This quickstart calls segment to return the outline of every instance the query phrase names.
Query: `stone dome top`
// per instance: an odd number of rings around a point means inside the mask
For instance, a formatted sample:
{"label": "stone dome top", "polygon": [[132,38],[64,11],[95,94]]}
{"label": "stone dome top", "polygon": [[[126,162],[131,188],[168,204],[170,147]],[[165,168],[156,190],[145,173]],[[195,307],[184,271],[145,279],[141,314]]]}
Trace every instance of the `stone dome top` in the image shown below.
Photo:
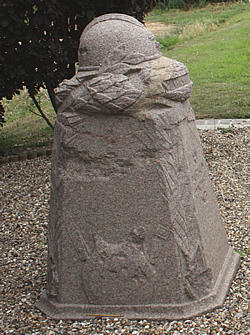
{"label": "stone dome top", "polygon": [[127,55],[139,53],[144,56],[146,61],[158,58],[161,56],[160,47],[159,43],[155,39],[154,35],[145,28],[144,25],[134,18],[127,15],[114,13],[116,14],[106,14],[96,18],[87,25],[82,34],[80,40],[80,44],[78,54],[80,68],[88,69],[92,70],[96,67],[100,67],[104,59],[107,59],[112,53],[114,49],[123,46],[124,50]]}

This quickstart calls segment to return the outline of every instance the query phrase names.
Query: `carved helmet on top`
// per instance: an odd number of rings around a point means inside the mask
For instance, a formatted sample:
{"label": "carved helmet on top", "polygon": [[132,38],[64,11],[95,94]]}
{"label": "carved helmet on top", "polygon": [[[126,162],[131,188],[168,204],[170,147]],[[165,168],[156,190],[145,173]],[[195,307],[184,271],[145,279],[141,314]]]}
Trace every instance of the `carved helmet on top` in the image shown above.
{"label": "carved helmet on top", "polygon": [[114,13],[116,14],[106,14],[99,17],[90,22],[86,27],[83,32],[80,39],[80,44],[78,53],[79,63],[79,67],[83,69],[92,69],[100,67],[104,59],[106,59],[111,55],[115,48],[119,48],[122,44],[127,55],[138,53],[144,55],[146,61],[161,57],[160,44],[155,39],[154,35],[145,28],[144,25],[134,18],[127,15]]}
{"label": "carved helmet on top", "polygon": [[57,97],[58,109],[61,112],[66,109],[70,109],[74,112],[89,113],[101,112],[106,113],[122,113],[135,103],[145,89],[149,82],[151,69],[151,61],[162,56],[159,43],[155,39],[153,34],[148,31],[139,21],[127,15],[119,14],[107,14],[99,17],[90,22],[84,30],[80,38],[79,55],[79,65],[78,72],[72,79],[63,81],[57,89],[56,93]]}

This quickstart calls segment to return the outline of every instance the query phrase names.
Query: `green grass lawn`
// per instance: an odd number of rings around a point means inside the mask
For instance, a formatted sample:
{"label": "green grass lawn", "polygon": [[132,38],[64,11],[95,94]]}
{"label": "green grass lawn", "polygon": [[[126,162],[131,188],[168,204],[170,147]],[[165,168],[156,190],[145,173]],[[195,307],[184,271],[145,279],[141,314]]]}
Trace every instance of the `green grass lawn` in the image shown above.
{"label": "green grass lawn", "polygon": [[248,7],[248,3],[240,1],[238,2],[225,2],[214,4],[208,4],[203,8],[194,8],[187,11],[177,9],[163,10],[157,9],[152,11],[145,19],[145,21],[156,22],[161,22],[167,24],[177,24],[179,30],[181,27],[185,27],[197,21],[202,22],[206,20],[211,20],[215,24],[219,25],[227,21],[241,13],[245,13]]}
{"label": "green grass lawn", "polygon": [[[167,57],[179,60],[187,66],[190,72],[190,76],[194,83],[193,93],[190,99],[197,118],[250,118],[249,62],[250,40],[250,3],[238,2],[209,5],[204,8],[196,8],[188,11],[176,10],[163,11],[155,10],[146,18],[146,22],[161,22],[172,29],[167,29],[168,33],[156,37],[163,46],[162,53]],[[35,110],[26,92],[22,92],[19,96],[14,97],[12,101],[4,101],[6,112],[6,124],[0,130],[0,155],[9,155],[39,146],[50,146],[53,139],[53,132],[43,119],[33,114]],[[42,106],[52,122],[56,118],[47,95],[42,91],[39,98]]]}
{"label": "green grass lawn", "polygon": [[[192,104],[197,118],[250,118],[250,74],[249,70],[250,52],[250,5],[245,3],[236,3],[217,6],[208,6],[203,9],[196,9],[189,12],[185,12],[178,10],[170,11],[160,14],[159,10],[148,16],[147,20],[151,22],[158,21],[169,24],[175,24],[169,36],[162,37],[158,40],[164,45],[164,40],[166,40],[166,48],[162,49],[163,55],[170,58],[176,59],[184,63],[188,68],[190,72],[190,76],[194,83],[193,93],[190,100]],[[174,46],[168,46],[167,40],[174,37],[178,37],[178,43]],[[212,25],[205,25],[208,19],[212,22],[217,23],[212,29]],[[193,26],[197,26],[197,31],[193,31]],[[188,34],[188,27],[190,27],[190,31]],[[199,30],[199,26],[204,28]]]}
{"label": "green grass lawn", "polygon": [[193,95],[190,99],[196,114],[197,118],[250,118],[250,93],[249,50],[250,42],[249,33],[250,27],[248,21],[243,21],[231,25],[184,43],[169,51],[164,51],[165,56],[176,59],[184,63],[189,68],[190,76],[194,83]]}
{"label": "green grass lawn", "polygon": [[[51,146],[53,139],[53,131],[42,118],[32,113],[37,113],[36,109],[26,91],[21,91],[19,95],[14,96],[12,101],[4,100],[4,105],[6,112],[6,122],[3,127],[0,127],[0,155],[11,155],[17,153],[21,153],[28,150],[28,151],[38,147],[46,147]],[[42,107],[51,121],[55,120],[56,116],[45,90],[39,94],[39,99]]]}

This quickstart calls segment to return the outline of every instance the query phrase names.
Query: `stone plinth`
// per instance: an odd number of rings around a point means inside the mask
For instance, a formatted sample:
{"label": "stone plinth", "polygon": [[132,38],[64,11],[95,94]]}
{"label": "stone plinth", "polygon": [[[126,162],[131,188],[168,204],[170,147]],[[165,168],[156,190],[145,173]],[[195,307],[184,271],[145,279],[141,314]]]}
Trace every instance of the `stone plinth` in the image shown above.
{"label": "stone plinth", "polygon": [[[96,19],[83,31],[79,51],[80,68],[75,77],[62,83],[57,90],[57,96],[59,111],[56,123],[52,167],[52,181],[48,245],[49,244],[47,289],[37,304],[38,308],[55,319],[85,319],[94,315],[104,316],[117,315],[132,319],[181,319],[204,313],[222,305],[239,263],[239,257],[228,244],[215,196],[213,192],[196,127],[194,114],[188,99],[191,95],[192,87],[187,68],[181,63],[161,56],[158,46],[153,37],[138,21],[125,15],[111,14]],[[101,56],[99,45],[109,44]],[[112,33],[116,37],[111,40]]]}

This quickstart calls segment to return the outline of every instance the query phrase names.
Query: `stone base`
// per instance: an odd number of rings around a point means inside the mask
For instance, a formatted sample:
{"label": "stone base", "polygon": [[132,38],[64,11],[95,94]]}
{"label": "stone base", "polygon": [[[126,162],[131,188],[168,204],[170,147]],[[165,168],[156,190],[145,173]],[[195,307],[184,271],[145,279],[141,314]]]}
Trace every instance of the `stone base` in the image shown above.
{"label": "stone base", "polygon": [[82,320],[93,318],[97,316],[108,317],[123,317],[129,319],[135,319],[139,320],[143,319],[152,320],[169,320],[188,319],[194,316],[204,314],[222,306],[225,300],[231,284],[240,263],[240,256],[230,248],[220,273],[211,293],[198,300],[181,304],[160,304],[138,305],[94,305],[88,304],[84,305],[78,304],[62,304],[50,301],[44,291],[40,299],[36,304],[36,307],[49,316],[54,319],[61,320],[59,319]]}

